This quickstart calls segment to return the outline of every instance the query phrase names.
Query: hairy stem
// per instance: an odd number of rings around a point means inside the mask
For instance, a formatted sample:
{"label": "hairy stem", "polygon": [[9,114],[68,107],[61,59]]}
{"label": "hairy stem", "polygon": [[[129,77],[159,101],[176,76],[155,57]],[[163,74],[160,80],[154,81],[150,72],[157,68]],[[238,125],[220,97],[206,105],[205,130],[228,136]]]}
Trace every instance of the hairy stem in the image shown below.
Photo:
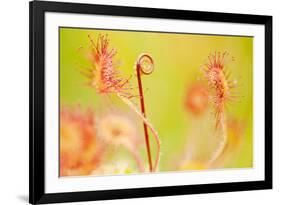
{"label": "hairy stem", "polygon": [[151,171],[156,171],[159,163],[160,157],[160,140],[157,132],[152,125],[148,120],[136,107],[128,98],[122,96],[121,94],[117,93],[117,96],[126,104],[141,118],[146,125],[151,131],[152,132],[154,137],[157,144],[156,159],[154,165],[152,165],[152,167]]}
{"label": "hairy stem", "polygon": [[210,159],[208,164],[213,164],[223,153],[226,146],[228,140],[227,139],[227,132],[226,119],[225,119],[226,117],[224,112],[222,112],[219,121],[220,119],[221,134],[221,138],[218,146],[214,153],[212,154],[211,159]]}

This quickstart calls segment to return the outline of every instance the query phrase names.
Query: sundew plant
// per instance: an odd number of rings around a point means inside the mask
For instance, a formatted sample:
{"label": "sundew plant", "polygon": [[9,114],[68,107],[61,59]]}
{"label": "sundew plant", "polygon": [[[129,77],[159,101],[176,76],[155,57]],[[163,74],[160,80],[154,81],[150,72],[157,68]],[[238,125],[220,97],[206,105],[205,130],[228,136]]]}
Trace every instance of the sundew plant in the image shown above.
{"label": "sundew plant", "polygon": [[252,37],[236,36],[219,36],[211,35],[125,31],[101,30],[77,28],[62,28],[59,33],[60,43],[60,141],[59,164],[61,177],[72,176],[130,174],[136,174],[156,172],[169,172],[199,170],[207,171],[213,169],[242,168],[252,167],[253,160],[252,111],[252,81],[253,41]]}

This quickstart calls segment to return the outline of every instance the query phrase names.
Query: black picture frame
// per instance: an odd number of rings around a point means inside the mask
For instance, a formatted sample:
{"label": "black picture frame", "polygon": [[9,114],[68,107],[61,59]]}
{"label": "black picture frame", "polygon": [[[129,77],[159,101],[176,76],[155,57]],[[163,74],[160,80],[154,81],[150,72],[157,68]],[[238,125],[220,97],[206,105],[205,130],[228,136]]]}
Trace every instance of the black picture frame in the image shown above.
{"label": "black picture frame", "polygon": [[[207,12],[163,9],[116,6],[71,3],[36,1],[32,1],[29,5],[30,18],[29,20],[30,28],[29,32],[30,52],[29,61],[30,61],[29,86],[30,98],[29,117],[30,126],[29,130],[30,134],[29,152],[29,203],[34,204],[82,201],[114,199],[161,196],[205,193],[224,192],[250,190],[272,189],[272,16]],[[98,191],[89,191],[65,193],[52,193],[50,194],[45,192],[45,183],[44,179],[45,173],[45,162],[44,157],[45,149],[44,145],[45,121],[45,79],[44,65],[45,61],[44,57],[45,23],[45,12],[55,12],[105,15],[156,18],[170,19],[193,20],[202,21],[253,24],[265,25],[265,100],[265,131],[264,135],[265,139],[265,180],[261,181],[253,181],[229,183],[206,184],[144,188],[114,190]]]}

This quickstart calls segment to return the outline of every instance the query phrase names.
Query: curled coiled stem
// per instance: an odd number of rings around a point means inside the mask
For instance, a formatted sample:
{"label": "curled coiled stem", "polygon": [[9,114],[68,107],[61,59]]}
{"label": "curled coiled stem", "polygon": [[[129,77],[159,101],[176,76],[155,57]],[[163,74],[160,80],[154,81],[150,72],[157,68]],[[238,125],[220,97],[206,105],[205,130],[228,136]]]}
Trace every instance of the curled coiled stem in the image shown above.
{"label": "curled coiled stem", "polygon": [[[140,99],[141,111],[144,118],[146,119],[145,107],[143,91],[141,78],[141,74],[147,75],[151,74],[154,70],[154,63],[152,57],[148,54],[143,53],[138,57],[136,65],[136,70],[137,74],[138,84]],[[147,128],[148,124],[144,121],[143,122],[144,131],[145,137],[146,145],[150,171],[155,171],[157,168],[159,159],[160,147],[160,143],[158,143],[159,139],[157,133],[154,135],[157,143],[158,147],[155,165],[153,167],[152,163],[152,159],[151,155],[149,137]]]}
{"label": "curled coiled stem", "polygon": [[[109,94],[114,93],[134,111],[140,116],[143,121],[146,145],[148,156],[149,165],[149,169],[151,172],[156,170],[158,165],[160,148],[160,143],[158,135],[150,123],[147,121],[145,113],[144,99],[141,78],[141,74],[147,75],[153,72],[154,66],[153,59],[147,54],[141,54],[138,58],[136,63],[136,67],[140,100],[141,108],[140,112],[129,99],[133,97],[126,89],[131,89],[129,81],[129,78],[125,80],[119,77],[119,71],[115,68],[114,57],[117,51],[109,47],[109,39],[107,35],[100,35],[95,43],[91,38],[89,34],[88,36],[91,42],[92,47],[89,56],[92,64],[93,64],[92,68],[86,70],[85,75],[90,79],[89,85],[95,88],[99,94]],[[154,166],[152,164],[148,132],[147,127],[150,128],[157,142],[158,147],[157,156]],[[135,155],[136,160],[139,161],[138,157],[139,156]]]}
{"label": "curled coiled stem", "polygon": [[[125,103],[142,119],[143,123],[146,146],[150,172],[153,172],[157,170],[158,165],[160,157],[160,142],[158,134],[150,122],[147,120],[145,111],[145,107],[143,91],[141,77],[142,74],[147,75],[151,74],[153,72],[154,68],[154,64],[153,60],[149,54],[141,54],[138,58],[136,64],[136,69],[138,84],[140,100],[141,110],[138,110],[132,102],[127,98],[120,93],[116,95]],[[148,129],[149,128],[150,129],[155,139],[157,146],[156,158],[154,163],[153,165],[152,161],[149,138]]]}
{"label": "curled coiled stem", "polygon": [[[141,74],[145,74],[147,75],[152,73],[154,68],[154,64],[152,58],[147,54],[141,54],[138,58],[137,60],[136,67],[137,76],[138,84],[140,99],[141,111],[144,118],[146,118],[145,109],[144,98],[143,91],[142,87]],[[147,152],[147,153],[149,164],[149,170],[152,171],[153,169],[151,154],[149,138],[147,127],[147,125],[144,121],[143,125]]]}
{"label": "curled coiled stem", "polygon": [[140,70],[141,73],[147,75],[151,74],[154,70],[154,64],[153,60],[150,55],[146,54],[142,54],[138,57],[137,64],[137,69]]}

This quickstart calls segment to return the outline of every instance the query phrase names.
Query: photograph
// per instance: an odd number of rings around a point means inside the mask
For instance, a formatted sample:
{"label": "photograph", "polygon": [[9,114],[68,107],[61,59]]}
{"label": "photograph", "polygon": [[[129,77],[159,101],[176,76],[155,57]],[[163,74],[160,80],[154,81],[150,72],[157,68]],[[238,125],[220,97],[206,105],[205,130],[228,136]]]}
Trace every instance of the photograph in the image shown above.
{"label": "photograph", "polygon": [[272,189],[272,16],[256,14],[187,10],[111,5],[40,1],[32,1],[29,5],[29,39],[29,100],[29,202],[33,204],[88,201],[167,196]]}
{"label": "photograph", "polygon": [[59,117],[59,154],[58,159],[59,177],[119,175],[144,174],[171,172],[205,172],[213,170],[244,169],[253,168],[253,40],[253,36],[225,35],[135,30],[110,29],[75,27],[62,27],[58,28],[59,42]]}

